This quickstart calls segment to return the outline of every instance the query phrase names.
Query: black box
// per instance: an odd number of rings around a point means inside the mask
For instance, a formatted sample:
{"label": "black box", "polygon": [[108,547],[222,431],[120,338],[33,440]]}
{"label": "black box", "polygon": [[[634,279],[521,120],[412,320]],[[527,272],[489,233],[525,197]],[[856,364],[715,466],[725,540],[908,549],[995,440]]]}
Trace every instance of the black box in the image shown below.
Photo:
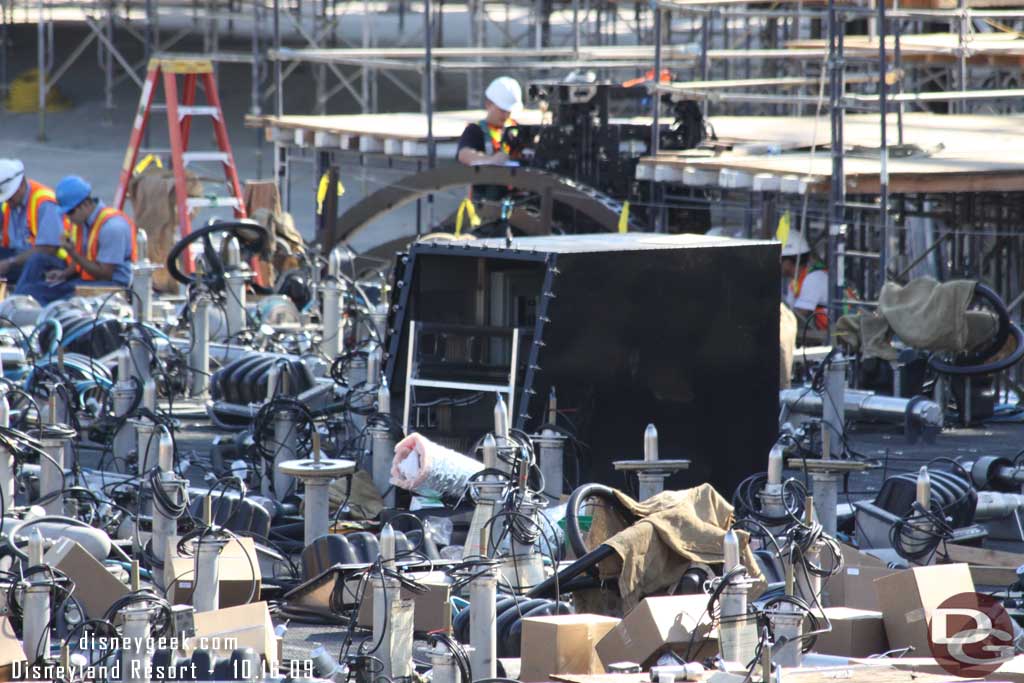
{"label": "black box", "polygon": [[[613,471],[612,460],[641,458],[644,428],[652,421],[659,429],[661,458],[689,458],[691,469],[670,479],[670,487],[679,488],[709,481],[727,498],[741,479],[765,468],[768,451],[776,438],[778,410],[780,272],[778,243],[691,235],[631,233],[496,239],[415,244],[397,266],[385,372],[392,392],[392,413],[402,419],[410,320],[421,324],[418,364],[420,377],[505,384],[511,352],[508,329],[520,329],[513,425],[529,433],[548,420],[546,407],[551,386],[556,388],[561,425],[572,425],[584,448],[578,464],[567,462],[565,473],[569,486],[594,480],[623,488],[623,474]],[[416,388],[415,401],[423,407],[410,411],[410,428],[468,452],[475,440],[493,428],[494,395]]]}

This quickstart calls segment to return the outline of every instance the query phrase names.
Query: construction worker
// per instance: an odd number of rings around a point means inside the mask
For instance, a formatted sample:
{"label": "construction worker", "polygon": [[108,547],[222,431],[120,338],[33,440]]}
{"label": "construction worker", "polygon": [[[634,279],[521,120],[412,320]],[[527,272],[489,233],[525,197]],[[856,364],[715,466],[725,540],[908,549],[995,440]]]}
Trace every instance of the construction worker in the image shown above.
{"label": "construction worker", "polygon": [[23,161],[12,159],[0,159],[0,211],[2,215],[2,231],[0,235],[0,277],[16,283],[26,261],[34,254],[44,254],[57,257],[65,232],[71,228],[61,213],[52,189],[36,181],[26,178]]}
{"label": "construction worker", "polygon": [[[503,75],[490,83],[485,92],[485,103],[486,117],[478,122],[468,124],[462,134],[458,144],[457,160],[466,166],[485,165],[503,165],[510,161],[513,152],[503,140],[505,127],[517,125],[512,117],[523,105],[521,85],[514,79]],[[473,186],[471,193],[474,200],[500,201],[509,193],[504,186]]]}
{"label": "construction worker", "polygon": [[784,301],[797,317],[799,325],[797,339],[800,346],[822,342],[826,339],[828,324],[828,272],[824,264],[816,257],[804,236],[798,230],[790,230],[782,249],[781,268],[782,276],[785,281]]}
{"label": "construction worker", "polygon": [[105,205],[92,195],[92,187],[79,176],[66,176],[56,186],[56,197],[60,208],[73,224],[72,235],[66,236],[62,246],[69,253],[67,262],[47,254],[36,254],[28,259],[15,293],[31,295],[43,304],[70,297],[79,285],[126,287],[131,284],[131,264],[136,258],[136,229],[132,220],[121,211]]}

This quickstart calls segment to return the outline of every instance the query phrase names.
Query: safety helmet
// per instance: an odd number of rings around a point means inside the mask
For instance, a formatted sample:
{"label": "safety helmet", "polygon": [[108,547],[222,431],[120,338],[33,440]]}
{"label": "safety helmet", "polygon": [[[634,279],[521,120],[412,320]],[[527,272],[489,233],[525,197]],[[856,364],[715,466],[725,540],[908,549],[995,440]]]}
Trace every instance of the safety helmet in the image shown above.
{"label": "safety helmet", "polygon": [[66,215],[79,206],[83,202],[90,197],[92,193],[92,189],[89,183],[79,176],[70,175],[63,178],[59,181],[55,189],[56,198],[60,208]]}
{"label": "safety helmet", "polygon": [[485,98],[502,110],[510,112],[514,112],[522,108],[523,104],[522,97],[522,90],[520,85],[514,78],[503,76],[492,81],[487,88],[485,92]]}
{"label": "safety helmet", "polygon": [[0,202],[6,202],[15,194],[22,183],[24,179],[24,165],[22,161],[14,159],[0,159]]}
{"label": "safety helmet", "polygon": [[783,245],[781,255],[784,257],[794,257],[809,253],[812,249],[802,234],[797,230],[791,230],[788,235],[785,244]]}

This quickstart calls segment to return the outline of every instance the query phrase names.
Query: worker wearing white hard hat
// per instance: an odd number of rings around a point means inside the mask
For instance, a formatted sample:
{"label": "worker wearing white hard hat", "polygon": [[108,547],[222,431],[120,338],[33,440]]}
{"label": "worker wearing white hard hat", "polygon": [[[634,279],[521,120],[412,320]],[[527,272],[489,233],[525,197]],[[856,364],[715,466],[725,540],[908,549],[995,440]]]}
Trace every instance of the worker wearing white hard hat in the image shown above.
{"label": "worker wearing white hard hat", "polygon": [[[502,165],[508,163],[515,155],[515,151],[511,149],[505,135],[507,127],[517,125],[512,116],[523,107],[521,85],[514,79],[503,75],[491,82],[485,91],[485,118],[477,122],[468,124],[462,134],[458,144],[457,158],[460,163],[471,166],[480,165]],[[506,193],[505,188],[498,186],[473,186],[472,194],[473,200],[501,200]]]}
{"label": "worker wearing white hard hat", "polygon": [[70,227],[59,208],[53,189],[26,176],[24,164],[20,160],[10,159],[0,159],[0,276],[12,282],[17,280],[25,262],[35,253],[43,253],[58,257],[62,240]]}
{"label": "worker wearing white hard hat", "polygon": [[824,341],[828,326],[827,304],[828,300],[828,273],[824,264],[817,258],[805,237],[799,230],[790,230],[782,246],[781,267],[782,276],[787,282],[784,291],[784,301],[796,315],[800,325],[797,339],[800,346]]}

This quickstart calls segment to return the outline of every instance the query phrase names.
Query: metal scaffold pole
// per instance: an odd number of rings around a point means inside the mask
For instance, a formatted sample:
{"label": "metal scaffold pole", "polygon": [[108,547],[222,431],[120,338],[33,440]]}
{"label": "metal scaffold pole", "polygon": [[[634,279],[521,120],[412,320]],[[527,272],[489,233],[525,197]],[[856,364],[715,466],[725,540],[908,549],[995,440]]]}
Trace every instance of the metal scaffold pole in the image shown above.
{"label": "metal scaffold pole", "polygon": [[846,228],[844,218],[845,191],[843,133],[844,110],[842,101],[844,88],[843,77],[844,66],[843,45],[845,18],[840,16],[834,0],[828,0],[828,61],[830,88],[830,116],[832,173],[829,202],[829,222],[827,236],[829,332],[830,338],[834,330],[833,322],[840,307],[843,274]]}
{"label": "metal scaffold pole", "polygon": [[886,40],[887,34],[885,2],[877,2],[877,28],[879,40],[879,87],[880,129],[880,191],[879,202],[880,224],[880,237],[878,285],[879,291],[888,278],[888,264],[890,256],[891,238],[889,226],[889,213],[888,209],[889,195],[888,154],[887,134],[888,94]]}

